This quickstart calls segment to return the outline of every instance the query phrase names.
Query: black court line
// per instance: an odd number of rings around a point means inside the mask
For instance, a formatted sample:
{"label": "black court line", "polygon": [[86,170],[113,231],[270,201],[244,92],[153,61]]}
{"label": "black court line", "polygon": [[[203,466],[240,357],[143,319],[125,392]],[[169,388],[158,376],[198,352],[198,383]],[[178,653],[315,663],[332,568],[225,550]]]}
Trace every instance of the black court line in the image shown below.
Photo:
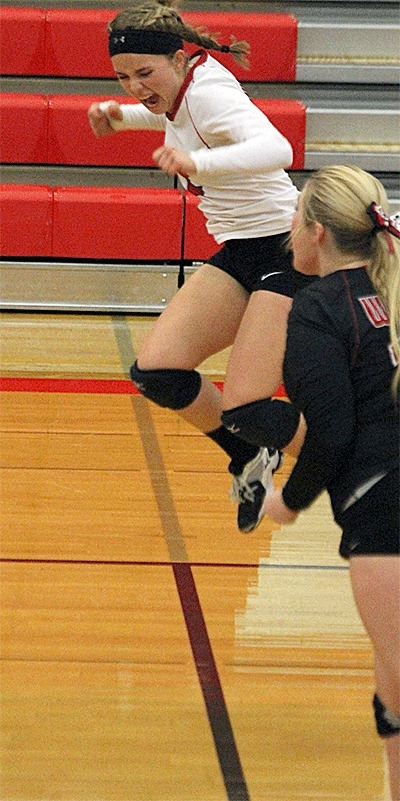
{"label": "black court line", "polygon": [[[23,558],[8,557],[0,558],[0,563],[58,564],[105,566],[132,566],[171,567],[178,563],[162,561],[138,560],[109,560],[89,559],[35,558],[21,557]],[[191,567],[249,569],[303,570],[340,571],[349,571],[349,565],[330,565],[278,564],[240,563],[200,562],[188,562]]]}
{"label": "black court line", "polygon": [[[159,511],[160,519],[170,556],[176,584],[202,693],[227,795],[228,801],[251,801],[243,771],[212,649],[178,517],[176,511],[148,402],[143,396],[130,396],[147,463],[148,469]],[[135,359],[128,325],[119,318],[114,321],[114,330],[124,370],[126,373]]]}
{"label": "black court line", "polygon": [[227,708],[225,703],[223,691],[203,615],[200,601],[190,565],[182,563],[173,565],[173,570],[185,620],[199,680],[203,695],[228,798],[231,801],[251,801],[241,765]]}

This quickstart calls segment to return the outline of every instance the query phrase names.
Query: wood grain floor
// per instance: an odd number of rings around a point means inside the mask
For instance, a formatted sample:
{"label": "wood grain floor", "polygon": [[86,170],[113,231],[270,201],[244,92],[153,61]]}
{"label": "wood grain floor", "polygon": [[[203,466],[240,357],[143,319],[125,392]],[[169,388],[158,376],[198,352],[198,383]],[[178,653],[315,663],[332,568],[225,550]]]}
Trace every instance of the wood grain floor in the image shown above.
{"label": "wood grain floor", "polygon": [[[347,564],[337,556],[339,536],[325,494],[293,526],[280,528],[265,519],[255,533],[246,536],[237,531],[224,453],[172,412],[161,410],[132,391],[127,372],[151,318],[4,313],[0,320],[1,344],[1,647],[2,667],[0,801],[384,801],[386,794],[381,742],[375,735],[371,706],[373,687],[371,648],[352,601]],[[204,371],[217,380],[223,379],[227,356],[226,351],[203,364]],[[287,457],[276,479],[282,483],[292,463]]]}

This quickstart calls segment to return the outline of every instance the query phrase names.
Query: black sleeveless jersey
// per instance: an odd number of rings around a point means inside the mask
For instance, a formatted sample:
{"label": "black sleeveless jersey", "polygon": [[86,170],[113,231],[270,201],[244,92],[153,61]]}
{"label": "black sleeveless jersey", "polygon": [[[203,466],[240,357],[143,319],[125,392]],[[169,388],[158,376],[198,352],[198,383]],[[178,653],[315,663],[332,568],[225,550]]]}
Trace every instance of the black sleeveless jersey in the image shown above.
{"label": "black sleeveless jersey", "polygon": [[307,427],[305,442],[293,471],[283,491],[283,498],[288,507],[294,510],[306,508],[325,487],[329,492],[335,517],[339,515],[344,503],[360,485],[377,475],[386,473],[399,465],[399,407],[394,398],[391,387],[396,361],[390,342],[388,313],[371,282],[364,267],[334,272],[313,283],[295,296],[288,324],[288,340],[284,363],[284,383],[290,400],[305,416]]}

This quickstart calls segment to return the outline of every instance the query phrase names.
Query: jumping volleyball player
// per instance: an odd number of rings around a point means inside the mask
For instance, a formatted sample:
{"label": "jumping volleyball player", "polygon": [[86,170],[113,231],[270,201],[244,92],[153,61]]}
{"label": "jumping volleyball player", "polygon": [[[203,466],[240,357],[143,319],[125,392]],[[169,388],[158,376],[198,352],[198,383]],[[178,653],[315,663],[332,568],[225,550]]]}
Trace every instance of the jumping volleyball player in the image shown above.
{"label": "jumping volleyball player", "polygon": [[[165,131],[164,144],[153,153],[154,162],[170,176],[177,175],[185,188],[197,195],[210,232],[222,248],[196,271],[170,301],[147,337],[131,370],[132,381],[149,400],[175,410],[221,447],[230,458],[229,470],[233,477],[232,495],[238,502],[238,528],[250,532],[261,520],[265,495],[272,487],[272,474],[280,464],[280,452],[241,440],[236,434],[259,418],[263,427],[274,424],[275,407],[271,397],[281,383],[287,319],[294,294],[313,278],[296,273],[285,245],[299,193],[284,170],[293,162],[291,145],[251,101],[232,74],[208,54],[208,50],[228,52],[242,65],[247,64],[248,43],[235,41],[222,45],[213,36],[186,25],[169,0],[142,0],[116,16],[109,26],[109,53],[119,83],[139,104],[121,105],[115,100],[89,107],[89,121],[97,137],[128,129],[159,129]],[[207,357],[232,345],[223,396],[211,381],[195,370]],[[200,48],[191,58],[183,50],[184,41],[198,44]],[[295,415],[288,436],[288,451],[299,421]],[[223,410],[230,413],[226,428],[220,421]]]}

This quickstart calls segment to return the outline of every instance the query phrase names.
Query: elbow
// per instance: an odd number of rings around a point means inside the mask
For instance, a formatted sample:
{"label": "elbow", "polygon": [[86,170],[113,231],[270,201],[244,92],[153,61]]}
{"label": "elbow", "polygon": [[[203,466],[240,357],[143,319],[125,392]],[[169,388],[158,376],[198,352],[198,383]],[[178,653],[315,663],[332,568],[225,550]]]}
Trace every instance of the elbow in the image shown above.
{"label": "elbow", "polygon": [[292,146],[289,141],[285,139],[283,143],[282,156],[283,163],[281,168],[286,169],[290,168],[293,162],[294,155]]}

